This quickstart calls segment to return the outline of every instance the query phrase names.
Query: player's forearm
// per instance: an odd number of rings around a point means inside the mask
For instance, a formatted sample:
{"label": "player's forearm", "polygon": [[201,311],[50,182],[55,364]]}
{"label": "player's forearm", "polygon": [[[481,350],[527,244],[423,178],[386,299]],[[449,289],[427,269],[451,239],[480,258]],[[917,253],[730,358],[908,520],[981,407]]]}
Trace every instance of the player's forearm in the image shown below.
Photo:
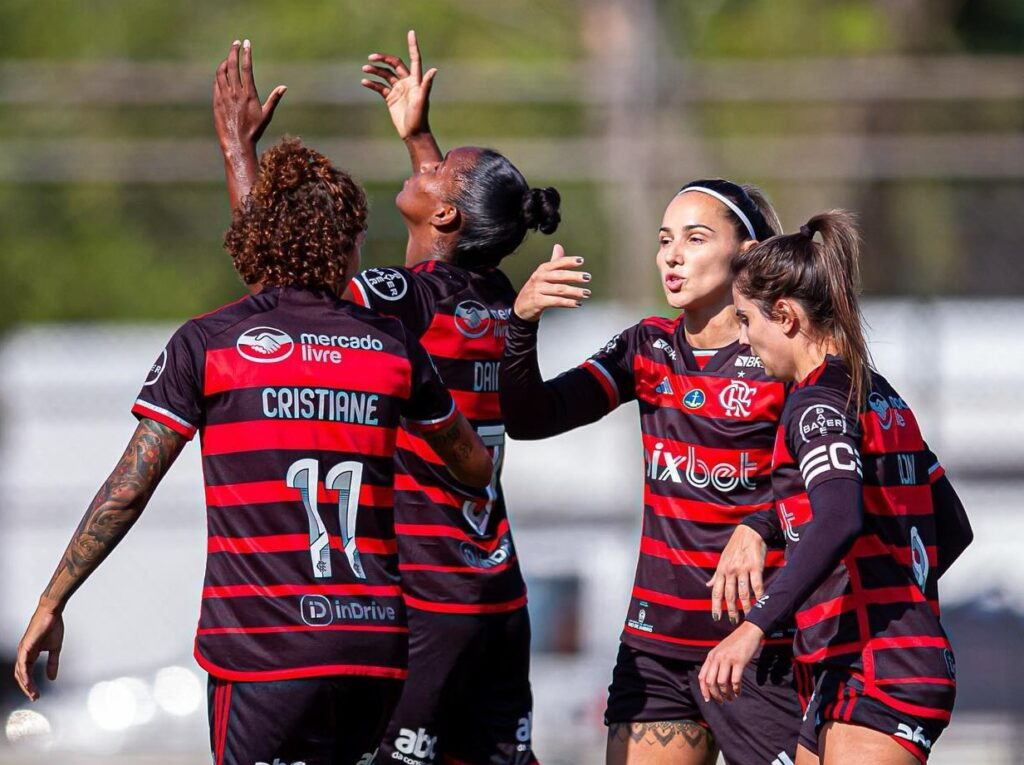
{"label": "player's forearm", "polygon": [[259,163],[255,144],[236,143],[229,146],[222,147],[229,200],[233,216],[238,214],[241,209],[244,199],[249,195],[259,176]]}
{"label": "player's forearm", "polygon": [[773,579],[747,618],[767,634],[771,634],[792,618],[799,608],[836,568],[848,552],[862,529],[864,516],[861,480],[838,479],[819,484],[809,492],[813,520],[800,530],[800,541],[782,569]]}
{"label": "player's forearm", "polygon": [[425,439],[438,456],[442,458],[452,476],[466,485],[481,489],[487,487],[490,483],[494,467],[492,459],[479,436],[461,413],[452,424],[442,429],[424,434]]}
{"label": "player's forearm", "polygon": [[542,377],[537,357],[537,322],[526,322],[513,313],[509,323],[503,357],[499,370],[499,400],[508,435],[513,438],[527,440],[547,438],[599,420],[609,412],[607,398],[594,383],[590,374],[578,368],[571,369],[554,379],[546,381]]}
{"label": "player's forearm", "polygon": [[443,156],[430,130],[428,126],[424,129],[403,139],[409,153],[413,172],[416,173],[424,163],[433,163],[442,161]]}
{"label": "player's forearm", "polygon": [[70,597],[102,562],[124,537],[140,516],[157,485],[186,442],[181,436],[163,425],[144,418],[140,423],[120,460],[87,509],[51,579],[40,598],[40,603],[55,611],[62,611]]}

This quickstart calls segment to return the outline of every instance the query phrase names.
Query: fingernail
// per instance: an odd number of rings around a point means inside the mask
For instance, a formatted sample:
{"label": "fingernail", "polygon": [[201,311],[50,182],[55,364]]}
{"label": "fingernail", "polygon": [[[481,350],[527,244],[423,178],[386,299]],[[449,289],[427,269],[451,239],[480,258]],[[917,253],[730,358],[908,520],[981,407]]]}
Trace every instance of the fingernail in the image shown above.
{"label": "fingernail", "polygon": [[738,622],[737,618],[730,615],[729,618],[729,622],[733,625],[735,626]]}
{"label": "fingernail", "polygon": [[581,276],[582,281],[587,282],[588,282],[592,279],[591,274],[587,273],[582,273]]}
{"label": "fingernail", "polygon": [[583,295],[586,297],[590,297],[591,295],[591,291],[587,289],[584,289],[583,291]]}
{"label": "fingernail", "polygon": [[236,39],[236,40],[233,41],[232,45],[235,46],[240,45],[240,41]]}
{"label": "fingernail", "polygon": [[575,301],[576,308],[577,307],[582,307],[582,302],[580,301]]}
{"label": "fingernail", "polygon": [[720,614],[716,614],[712,614],[713,621],[717,622],[721,620],[721,616]]}
{"label": "fingernail", "polygon": [[251,47],[251,43],[249,39],[245,39],[243,42],[243,47],[247,49]]}
{"label": "fingernail", "polygon": [[576,260],[577,265],[585,263],[584,262],[584,258],[580,257],[577,257]]}

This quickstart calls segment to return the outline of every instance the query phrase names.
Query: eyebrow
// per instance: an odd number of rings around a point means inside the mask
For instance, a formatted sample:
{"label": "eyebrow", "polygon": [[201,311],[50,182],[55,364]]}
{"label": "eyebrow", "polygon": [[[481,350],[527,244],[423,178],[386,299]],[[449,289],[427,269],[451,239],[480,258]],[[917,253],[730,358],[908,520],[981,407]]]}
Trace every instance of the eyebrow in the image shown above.
{"label": "eyebrow", "polygon": [[714,233],[715,229],[705,224],[690,224],[683,227],[683,231],[690,231],[695,229],[702,228],[706,229]]}

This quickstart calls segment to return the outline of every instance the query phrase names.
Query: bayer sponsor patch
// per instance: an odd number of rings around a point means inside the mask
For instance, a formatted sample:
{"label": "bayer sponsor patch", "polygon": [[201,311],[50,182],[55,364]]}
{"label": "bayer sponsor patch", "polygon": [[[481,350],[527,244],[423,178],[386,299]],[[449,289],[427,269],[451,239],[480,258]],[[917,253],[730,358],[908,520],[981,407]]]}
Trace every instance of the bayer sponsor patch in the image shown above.
{"label": "bayer sponsor patch", "polygon": [[395,301],[404,297],[408,289],[408,283],[404,274],[396,269],[392,268],[371,268],[363,272],[360,277],[361,280],[371,292],[382,299],[389,301]]}
{"label": "bayer sponsor patch", "polygon": [[161,376],[167,364],[168,353],[166,347],[150,369],[143,386],[150,386],[156,383]]}
{"label": "bayer sponsor patch", "polygon": [[821,437],[831,434],[836,435],[844,435],[847,431],[847,424],[845,416],[837,409],[829,405],[819,404],[808,407],[801,416],[799,423],[799,432],[804,442],[809,443],[812,438]]}

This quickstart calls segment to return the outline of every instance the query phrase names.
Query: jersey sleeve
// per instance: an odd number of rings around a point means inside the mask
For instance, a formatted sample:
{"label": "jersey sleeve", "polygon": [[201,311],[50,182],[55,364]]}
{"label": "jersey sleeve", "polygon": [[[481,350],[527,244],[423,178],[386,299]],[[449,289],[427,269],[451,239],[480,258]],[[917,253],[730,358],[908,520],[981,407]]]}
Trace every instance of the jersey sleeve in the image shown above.
{"label": "jersey sleeve", "polygon": [[633,360],[636,348],[636,336],[640,326],[635,325],[611,338],[602,348],[581,364],[580,368],[591,374],[607,396],[610,410],[615,408],[636,398]]}
{"label": "jersey sleeve", "polygon": [[205,355],[205,338],[195,322],[188,322],[176,332],[150,369],[132,409],[132,413],[139,419],[146,418],[157,421],[175,431],[187,439],[192,439],[203,421],[203,371]]}
{"label": "jersey sleeve", "polygon": [[848,405],[846,392],[817,386],[795,390],[790,396],[783,422],[787,446],[798,464],[807,492],[828,481],[836,479],[853,479],[861,483],[863,475],[860,451],[861,435],[859,421]]}
{"label": "jersey sleeve", "polygon": [[351,280],[351,295],[354,302],[382,314],[397,318],[410,331],[417,337],[422,336],[432,322],[436,309],[436,298],[433,292],[419,275],[410,269],[394,267],[366,269]]}
{"label": "jersey sleeve", "polygon": [[973,541],[974,534],[965,509],[961,501],[938,459],[926,444],[926,454],[938,542],[937,559],[937,574],[940,578],[959,557]]}
{"label": "jersey sleeve", "polygon": [[537,342],[539,323],[524,321],[513,313],[510,319],[499,375],[499,399],[507,433],[511,438],[532,440],[550,437],[599,420],[617,406],[618,398],[608,395],[608,381],[599,373],[575,367],[546,382],[541,374],[537,357]]}
{"label": "jersey sleeve", "polygon": [[415,337],[407,335],[407,352],[410,363],[411,384],[409,397],[402,409],[402,416],[408,428],[422,433],[442,429],[456,420],[458,412],[450,392],[442,381],[425,349]]}

